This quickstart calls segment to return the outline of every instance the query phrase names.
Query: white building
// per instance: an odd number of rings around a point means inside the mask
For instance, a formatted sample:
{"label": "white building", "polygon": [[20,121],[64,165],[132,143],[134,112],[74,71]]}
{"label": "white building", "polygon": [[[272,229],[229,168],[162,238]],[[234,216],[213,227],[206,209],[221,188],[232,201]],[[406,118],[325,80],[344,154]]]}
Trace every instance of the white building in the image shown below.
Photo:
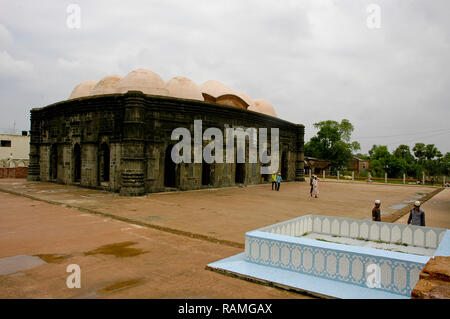
{"label": "white building", "polygon": [[28,166],[29,159],[30,141],[30,136],[26,135],[0,134],[0,167],[15,167]]}

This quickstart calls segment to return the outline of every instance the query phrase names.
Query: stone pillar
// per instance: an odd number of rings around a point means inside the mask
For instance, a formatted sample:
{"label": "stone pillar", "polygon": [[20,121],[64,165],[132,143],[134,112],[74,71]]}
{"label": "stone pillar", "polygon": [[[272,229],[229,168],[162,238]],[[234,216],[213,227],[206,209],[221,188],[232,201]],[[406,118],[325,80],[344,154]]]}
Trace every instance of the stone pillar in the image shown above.
{"label": "stone pillar", "polygon": [[296,155],[295,176],[295,180],[298,181],[305,181],[304,174],[304,132],[305,130],[304,125],[298,124],[297,125],[296,124],[297,128],[296,151]]}
{"label": "stone pillar", "polygon": [[40,120],[37,114],[37,110],[32,109],[30,113],[31,128],[30,131],[30,146],[29,161],[27,181],[40,181],[40,138],[41,134],[40,125]]}
{"label": "stone pillar", "polygon": [[127,196],[139,196],[145,194],[145,188],[144,181],[145,171],[144,145],[145,147],[144,134],[144,104],[145,96],[142,92],[130,91],[125,94],[124,105],[124,113],[123,132],[121,161],[122,165],[121,182],[120,195]]}
{"label": "stone pillar", "polygon": [[82,164],[81,171],[81,186],[94,187],[98,186],[99,175],[98,174],[98,155],[99,149],[97,143],[94,143],[85,141],[81,143],[81,160]]}

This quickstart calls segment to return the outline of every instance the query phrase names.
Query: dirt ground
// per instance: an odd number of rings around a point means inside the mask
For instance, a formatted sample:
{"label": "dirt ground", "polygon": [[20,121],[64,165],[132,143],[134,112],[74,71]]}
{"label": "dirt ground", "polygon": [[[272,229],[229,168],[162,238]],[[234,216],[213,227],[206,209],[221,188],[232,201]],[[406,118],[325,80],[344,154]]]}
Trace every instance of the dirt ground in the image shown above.
{"label": "dirt ground", "polygon": [[[381,199],[383,216],[389,216],[418,198],[435,190],[431,187],[327,182],[321,182],[319,198],[310,198],[307,183],[283,183],[279,192],[273,191],[269,185],[154,194],[132,198],[121,197],[112,193],[57,184],[29,182],[22,180],[3,179],[0,183],[0,266],[9,263],[10,273],[0,275],[0,298],[217,298],[306,298],[306,296],[252,283],[205,270],[206,264],[243,252],[244,232],[306,214],[316,214],[369,219],[374,199]],[[450,227],[447,189],[427,202],[427,226]],[[81,288],[68,289],[66,285],[67,274],[66,267],[70,264],[78,264],[81,269]],[[33,256],[39,257],[40,265],[26,267],[32,262]],[[432,205],[437,206],[441,213],[432,213]]]}
{"label": "dirt ground", "polygon": [[[205,269],[206,264],[241,252],[240,249],[133,225],[112,219],[85,213],[75,210],[0,192],[0,263],[8,256],[40,256],[46,263],[27,270],[19,270],[25,263],[16,263],[17,271],[7,275],[0,276],[0,298],[259,298],[304,298],[304,296],[222,275]],[[66,272],[66,267],[71,264],[79,264],[81,271],[81,288],[67,288],[66,279],[71,274]]]}
{"label": "dirt ground", "polygon": [[[448,187],[426,202],[420,208],[425,212],[425,216],[426,226],[436,227],[443,228],[450,228],[450,189]],[[408,219],[409,214],[406,214],[395,222],[400,223],[406,224]]]}

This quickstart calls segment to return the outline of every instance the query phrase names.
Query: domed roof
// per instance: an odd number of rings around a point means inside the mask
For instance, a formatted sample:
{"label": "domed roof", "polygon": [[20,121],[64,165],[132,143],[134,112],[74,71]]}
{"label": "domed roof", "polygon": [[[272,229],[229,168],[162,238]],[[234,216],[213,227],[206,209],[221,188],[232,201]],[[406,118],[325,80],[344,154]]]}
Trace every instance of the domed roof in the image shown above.
{"label": "domed roof", "polygon": [[118,84],[122,77],[119,75],[109,75],[100,80],[91,91],[90,95],[96,95],[109,94],[116,93],[116,89]]}
{"label": "domed roof", "polygon": [[73,99],[86,96],[89,96],[92,90],[98,82],[91,80],[86,80],[88,81],[84,81],[77,85],[73,90],[69,98],[69,99]]}
{"label": "domed roof", "polygon": [[254,109],[252,108],[251,110],[255,111],[268,115],[275,117],[277,117],[273,105],[271,104],[267,101],[263,99],[255,99],[253,100],[254,104]]}
{"label": "domed roof", "polygon": [[243,93],[238,92],[240,93],[236,93],[234,94],[238,96],[242,99],[248,104],[248,108],[246,109],[254,108],[254,102],[247,94]]}
{"label": "domed roof", "polygon": [[129,73],[123,78],[119,81],[116,91],[118,93],[125,93],[129,91],[140,91],[145,94],[158,95],[163,95],[167,96],[168,92],[165,86],[163,79],[157,74],[149,70],[143,69],[138,69]]}
{"label": "domed roof", "polygon": [[216,98],[219,96],[227,94],[235,94],[235,92],[230,88],[222,83],[218,81],[212,80],[208,80],[200,86],[201,93],[205,93],[210,95]]}
{"label": "domed roof", "polygon": [[179,98],[199,100],[203,101],[204,99],[200,90],[199,86],[193,81],[185,77],[175,77],[166,83],[166,87],[168,91],[169,96]]}

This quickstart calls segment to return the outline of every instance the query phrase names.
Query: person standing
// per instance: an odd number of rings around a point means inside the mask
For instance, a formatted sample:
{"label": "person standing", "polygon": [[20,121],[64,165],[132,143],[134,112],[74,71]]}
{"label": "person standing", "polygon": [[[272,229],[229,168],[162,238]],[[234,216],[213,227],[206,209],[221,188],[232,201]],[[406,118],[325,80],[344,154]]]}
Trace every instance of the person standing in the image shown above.
{"label": "person standing", "polygon": [[319,190],[319,181],[316,175],[313,180],[313,189],[314,197],[317,198],[318,198]]}
{"label": "person standing", "polygon": [[420,208],[421,203],[419,201],[415,201],[414,206],[411,210],[410,213],[407,224],[409,224],[419,226],[425,226],[425,212],[422,210]]}
{"label": "person standing", "polygon": [[380,221],[381,223],[381,209],[380,211],[381,201],[379,200],[375,200],[375,206],[372,210],[372,220],[375,221]]}
{"label": "person standing", "polygon": [[272,190],[274,190],[274,186],[276,191],[277,187],[277,173],[276,175],[275,173],[271,175],[272,181]]}
{"label": "person standing", "polygon": [[316,177],[314,174],[312,177],[311,175],[310,182],[310,195],[312,198],[313,190],[313,183],[315,177]]}
{"label": "person standing", "polygon": [[276,190],[278,191],[280,190],[280,186],[282,181],[281,173],[278,173],[278,174],[276,178],[277,185],[276,186]]}

